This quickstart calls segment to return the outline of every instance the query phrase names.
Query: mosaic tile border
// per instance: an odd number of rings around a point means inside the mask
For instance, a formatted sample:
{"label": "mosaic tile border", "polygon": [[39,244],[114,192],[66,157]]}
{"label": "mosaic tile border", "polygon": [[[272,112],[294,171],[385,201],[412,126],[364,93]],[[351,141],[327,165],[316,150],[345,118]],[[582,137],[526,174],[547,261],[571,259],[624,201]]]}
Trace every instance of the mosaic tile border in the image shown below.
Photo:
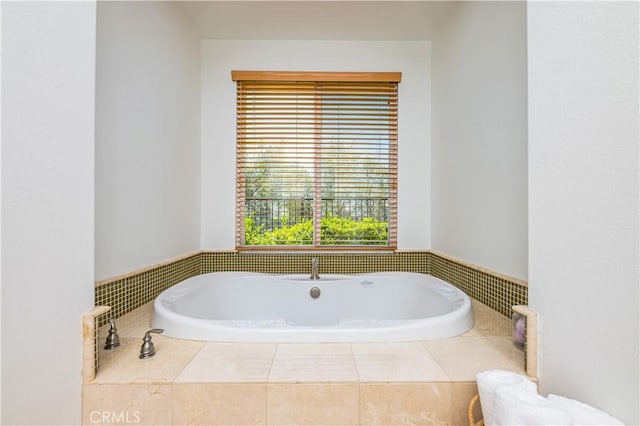
{"label": "mosaic tile border", "polygon": [[513,305],[526,305],[528,301],[528,290],[524,281],[502,275],[431,250],[418,251],[378,252],[362,253],[358,252],[330,253],[309,252],[305,253],[271,253],[204,250],[186,255],[148,268],[96,283],[95,296],[95,306],[111,306],[110,312],[99,317],[97,327],[106,323],[109,315],[117,318],[153,299],[165,289],[192,276],[219,271],[242,271],[281,274],[309,273],[311,259],[317,257],[320,261],[320,274],[355,274],[386,271],[396,271],[415,272],[433,275],[455,285],[469,295],[507,317],[511,319]]}
{"label": "mosaic tile border", "polygon": [[430,267],[429,274],[448,282],[463,290],[465,293],[503,315],[511,319],[514,305],[528,305],[528,289],[524,281],[498,274],[439,253],[430,252]]}
{"label": "mosaic tile border", "polygon": [[319,274],[358,274],[374,272],[391,271],[417,272],[427,274],[429,270],[429,256],[427,251],[404,252],[341,253],[271,253],[202,251],[202,267],[201,274],[220,271],[237,271],[258,272],[272,274],[303,274],[310,273],[311,268],[310,263],[313,258],[319,258]]}
{"label": "mosaic tile border", "polygon": [[98,328],[106,323],[109,317],[117,318],[137,308],[153,299],[164,290],[186,279],[200,274],[201,268],[201,252],[198,252],[139,271],[121,276],[115,279],[102,281],[96,284],[95,293],[95,306],[111,306],[111,311],[98,317]]}

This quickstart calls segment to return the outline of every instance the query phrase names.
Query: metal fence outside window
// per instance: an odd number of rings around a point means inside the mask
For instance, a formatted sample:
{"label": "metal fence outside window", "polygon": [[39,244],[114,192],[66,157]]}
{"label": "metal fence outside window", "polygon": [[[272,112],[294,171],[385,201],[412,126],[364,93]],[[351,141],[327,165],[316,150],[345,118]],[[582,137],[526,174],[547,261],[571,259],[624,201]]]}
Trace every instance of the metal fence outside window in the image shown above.
{"label": "metal fence outside window", "polygon": [[[313,197],[286,198],[266,197],[246,197],[245,201],[246,217],[251,217],[257,226],[262,226],[263,231],[270,231],[285,226],[289,226],[313,219]],[[342,198],[321,198],[321,217],[337,217],[346,218],[357,221],[362,221],[365,217],[381,222],[387,222],[389,211],[389,199],[380,197],[358,197]]]}

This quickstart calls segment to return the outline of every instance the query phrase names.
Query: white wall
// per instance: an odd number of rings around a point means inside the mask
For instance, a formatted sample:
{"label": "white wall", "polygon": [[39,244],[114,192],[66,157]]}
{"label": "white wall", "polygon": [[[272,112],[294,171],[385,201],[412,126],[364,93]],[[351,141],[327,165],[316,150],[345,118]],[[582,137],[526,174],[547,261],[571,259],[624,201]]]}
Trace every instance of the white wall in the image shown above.
{"label": "white wall", "polygon": [[96,3],[87,1],[68,3],[31,2],[2,2],[2,306],[2,424],[80,424],[81,397],[81,314],[93,307],[94,207],[94,99]]}
{"label": "white wall", "polygon": [[541,351],[539,360],[542,391],[562,394],[583,400],[618,417],[627,424],[639,424],[639,376],[639,195],[638,20],[638,2],[532,2],[528,7],[529,87],[529,303],[539,314]]}
{"label": "white wall", "polygon": [[97,32],[96,119],[96,280],[105,279],[200,249],[200,49],[199,40],[178,4],[170,2],[100,2],[98,6]]}
{"label": "white wall", "polygon": [[441,25],[432,42],[432,194],[431,211],[432,247],[437,250],[496,271],[522,279],[527,279],[527,167],[526,2],[460,2]]}
{"label": "white wall", "polygon": [[399,71],[403,72],[399,90],[399,133],[398,246],[402,249],[430,247],[429,213],[430,185],[429,163],[430,127],[429,119],[430,79],[430,42],[292,41],[202,40],[202,247],[208,249],[229,249],[235,246],[235,85],[231,79],[230,70],[302,70],[325,71]]}

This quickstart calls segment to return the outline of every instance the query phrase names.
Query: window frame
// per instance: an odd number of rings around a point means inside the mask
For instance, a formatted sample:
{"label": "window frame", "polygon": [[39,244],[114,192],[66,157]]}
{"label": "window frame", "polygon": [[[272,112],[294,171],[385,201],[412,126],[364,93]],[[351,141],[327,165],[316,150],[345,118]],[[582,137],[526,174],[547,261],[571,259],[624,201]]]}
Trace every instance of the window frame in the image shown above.
{"label": "window frame", "polygon": [[[240,169],[240,132],[241,124],[240,115],[239,100],[237,100],[236,113],[236,148],[237,152],[236,161],[236,211],[235,215],[236,251],[397,251],[397,196],[398,178],[397,174],[398,126],[397,103],[394,111],[394,119],[389,121],[394,124],[391,128],[389,142],[390,174],[388,192],[387,244],[383,245],[354,244],[348,245],[335,245],[321,244],[321,224],[322,214],[321,209],[316,207],[320,205],[321,195],[321,189],[318,170],[323,167],[318,163],[318,158],[314,159],[313,167],[316,171],[313,186],[313,240],[311,245],[245,245],[245,225],[246,211],[244,201],[245,195],[240,194],[241,183],[246,178]],[[262,82],[309,82],[315,84],[334,82],[346,83],[350,82],[363,83],[395,83],[394,100],[397,102],[398,84],[401,80],[401,72],[309,72],[287,71],[232,71],[232,80],[238,83],[238,98],[240,87],[239,82],[245,81]],[[314,147],[318,144],[319,139],[314,141]]]}

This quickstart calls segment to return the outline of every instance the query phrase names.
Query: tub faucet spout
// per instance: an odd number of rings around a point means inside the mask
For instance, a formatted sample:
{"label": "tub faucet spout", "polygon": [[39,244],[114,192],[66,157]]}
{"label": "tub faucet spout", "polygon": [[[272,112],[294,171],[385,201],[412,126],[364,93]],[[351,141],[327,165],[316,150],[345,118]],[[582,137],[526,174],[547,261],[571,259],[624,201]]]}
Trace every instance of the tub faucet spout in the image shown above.
{"label": "tub faucet spout", "polygon": [[319,262],[318,258],[312,258],[311,263],[312,269],[310,279],[313,280],[318,280],[320,279],[318,270]]}

